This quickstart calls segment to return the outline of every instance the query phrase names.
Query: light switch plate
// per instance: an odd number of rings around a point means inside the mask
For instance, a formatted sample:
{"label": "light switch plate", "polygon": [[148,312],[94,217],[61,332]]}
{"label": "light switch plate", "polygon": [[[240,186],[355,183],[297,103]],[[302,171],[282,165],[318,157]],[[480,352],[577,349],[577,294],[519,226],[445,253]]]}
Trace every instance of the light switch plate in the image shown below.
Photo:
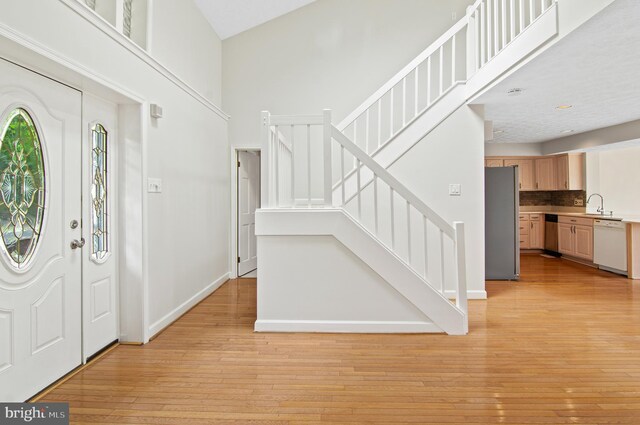
{"label": "light switch plate", "polygon": [[449,195],[452,196],[460,196],[461,194],[461,185],[459,184],[450,184],[449,187]]}
{"label": "light switch plate", "polygon": [[158,178],[148,178],[148,193],[161,193],[162,191],[162,179]]}

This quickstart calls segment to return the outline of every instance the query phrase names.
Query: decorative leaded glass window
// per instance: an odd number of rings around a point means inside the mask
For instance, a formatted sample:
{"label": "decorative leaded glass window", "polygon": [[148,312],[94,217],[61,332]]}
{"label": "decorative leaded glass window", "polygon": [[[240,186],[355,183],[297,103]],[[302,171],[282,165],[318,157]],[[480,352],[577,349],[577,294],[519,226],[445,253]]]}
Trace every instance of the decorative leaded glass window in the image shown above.
{"label": "decorative leaded glass window", "polygon": [[92,202],[91,205],[92,210],[91,214],[92,248],[92,258],[97,261],[101,261],[105,259],[109,252],[108,230],[108,205],[107,201],[108,189],[107,169],[108,165],[107,153],[108,147],[108,134],[104,127],[100,124],[96,124],[91,128],[92,142],[92,157],[91,176],[92,180],[91,193]]}
{"label": "decorative leaded glass window", "polygon": [[25,109],[18,108],[11,111],[0,127],[0,225],[2,251],[12,267],[18,270],[24,270],[34,255],[41,233],[45,206],[45,172],[41,142],[37,130],[31,117]]}

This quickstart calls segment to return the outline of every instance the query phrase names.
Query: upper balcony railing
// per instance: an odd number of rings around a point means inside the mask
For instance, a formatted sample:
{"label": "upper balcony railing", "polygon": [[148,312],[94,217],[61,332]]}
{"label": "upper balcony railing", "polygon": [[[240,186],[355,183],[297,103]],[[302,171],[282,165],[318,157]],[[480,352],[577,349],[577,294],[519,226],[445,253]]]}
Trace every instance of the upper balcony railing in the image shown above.
{"label": "upper balcony railing", "polygon": [[473,49],[471,53],[474,58],[470,76],[479,70],[506,47],[550,8],[555,4],[557,0],[479,0],[468,9],[466,18],[469,22],[469,32],[471,36]]}
{"label": "upper balcony railing", "polygon": [[148,34],[147,33],[149,14],[149,5],[148,0],[75,0],[85,6],[113,27],[120,33],[132,41],[137,45],[143,49],[147,49]]}

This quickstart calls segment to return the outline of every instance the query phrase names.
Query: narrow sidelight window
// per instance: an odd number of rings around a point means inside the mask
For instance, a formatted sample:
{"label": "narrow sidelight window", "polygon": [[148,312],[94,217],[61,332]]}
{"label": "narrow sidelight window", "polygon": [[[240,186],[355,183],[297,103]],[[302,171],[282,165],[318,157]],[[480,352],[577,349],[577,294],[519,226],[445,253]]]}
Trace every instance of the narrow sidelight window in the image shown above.
{"label": "narrow sidelight window", "polygon": [[96,124],[91,128],[92,140],[92,153],[91,176],[92,180],[91,191],[91,204],[92,212],[91,217],[92,221],[91,225],[92,237],[92,258],[97,261],[103,261],[109,252],[109,247],[108,232],[109,234],[108,205],[107,199],[108,193],[108,180],[107,176],[108,160],[107,156],[108,152],[108,134],[104,127],[100,124]]}

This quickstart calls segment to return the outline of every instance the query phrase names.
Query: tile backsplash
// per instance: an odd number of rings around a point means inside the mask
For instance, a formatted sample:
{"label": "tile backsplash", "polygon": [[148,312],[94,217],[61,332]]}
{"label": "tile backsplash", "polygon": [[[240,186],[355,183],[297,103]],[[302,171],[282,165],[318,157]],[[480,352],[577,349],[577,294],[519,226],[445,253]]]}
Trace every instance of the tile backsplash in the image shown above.
{"label": "tile backsplash", "polygon": [[576,199],[582,200],[583,206],[586,206],[586,191],[520,191],[520,206],[547,206],[570,207],[575,206],[574,201]]}

